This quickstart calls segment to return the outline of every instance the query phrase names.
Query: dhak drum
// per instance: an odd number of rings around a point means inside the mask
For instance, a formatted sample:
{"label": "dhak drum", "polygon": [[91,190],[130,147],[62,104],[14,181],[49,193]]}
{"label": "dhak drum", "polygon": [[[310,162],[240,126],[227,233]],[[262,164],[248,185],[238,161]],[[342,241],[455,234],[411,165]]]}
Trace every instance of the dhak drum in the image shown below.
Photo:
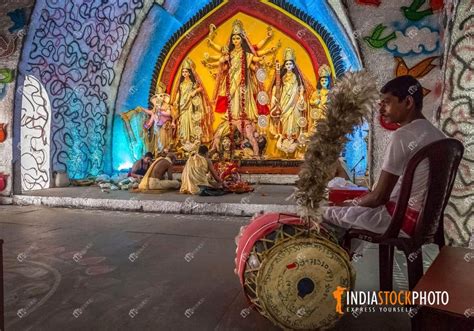
{"label": "dhak drum", "polygon": [[341,287],[349,290],[354,287],[355,274],[347,252],[338,244],[336,239],[320,225],[320,229],[309,229],[296,214],[269,213],[255,217],[250,224],[242,228],[236,239],[237,249],[235,273],[239,276],[245,294],[252,305],[264,316],[283,329],[304,330],[326,329],[332,327],[342,315],[336,311],[336,298],[335,291]]}

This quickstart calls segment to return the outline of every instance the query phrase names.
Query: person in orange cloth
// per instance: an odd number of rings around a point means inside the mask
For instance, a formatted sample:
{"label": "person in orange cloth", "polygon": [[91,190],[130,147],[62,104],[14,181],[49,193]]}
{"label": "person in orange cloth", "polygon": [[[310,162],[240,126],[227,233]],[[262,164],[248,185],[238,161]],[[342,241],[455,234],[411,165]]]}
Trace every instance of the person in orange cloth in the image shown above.
{"label": "person in orange cloth", "polygon": [[[211,188],[220,188],[222,185],[222,181],[213,166],[212,162],[208,156],[209,151],[207,146],[201,145],[198,150],[198,153],[191,155],[187,161],[182,173],[181,179],[182,183],[180,189],[180,193],[189,194],[201,194],[202,189]],[[216,182],[209,181],[209,174]]]}

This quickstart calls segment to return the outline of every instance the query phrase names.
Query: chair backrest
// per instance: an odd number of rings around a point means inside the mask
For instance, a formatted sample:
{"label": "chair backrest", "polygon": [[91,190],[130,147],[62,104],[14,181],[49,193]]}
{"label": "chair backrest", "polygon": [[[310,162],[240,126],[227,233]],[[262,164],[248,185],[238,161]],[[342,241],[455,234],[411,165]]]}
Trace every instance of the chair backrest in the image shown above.
{"label": "chair backrest", "polygon": [[425,197],[415,229],[412,235],[412,240],[419,245],[426,243],[433,242],[437,231],[442,222],[444,211],[449,199],[456,175],[458,167],[463,155],[464,148],[461,142],[456,139],[449,138],[436,141],[420,149],[409,161],[402,180],[399,197],[393,216],[391,224],[385,235],[387,237],[397,237],[404,220],[406,210],[408,206],[415,172],[416,168],[423,160],[428,159],[429,167],[429,172]]}

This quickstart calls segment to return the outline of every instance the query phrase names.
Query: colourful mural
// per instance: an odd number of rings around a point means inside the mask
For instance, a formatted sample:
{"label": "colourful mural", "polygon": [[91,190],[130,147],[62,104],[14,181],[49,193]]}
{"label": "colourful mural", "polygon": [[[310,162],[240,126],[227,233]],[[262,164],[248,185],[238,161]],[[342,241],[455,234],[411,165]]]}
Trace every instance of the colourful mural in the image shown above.
{"label": "colourful mural", "polygon": [[[80,1],[54,2],[38,2],[32,17],[35,34],[28,34],[29,40],[23,51],[23,59],[20,64],[21,72],[28,73],[40,81],[50,99],[51,108],[53,109],[51,135],[51,154],[53,171],[67,170],[71,178],[82,178],[92,175],[96,175],[104,171],[105,153],[107,137],[107,129],[110,123],[107,117],[111,110],[107,106],[110,86],[116,75],[115,66],[119,59],[130,30],[136,19],[136,14],[143,6],[143,0],[129,2],[115,1],[109,2],[84,2]],[[25,80],[23,75],[20,82]]]}
{"label": "colourful mural", "polygon": [[[368,69],[377,79],[380,87],[391,78],[405,74],[410,74],[419,79],[424,88],[424,114],[429,120],[434,120],[434,114],[441,101],[441,88],[443,80],[441,76],[441,35],[439,31],[442,31],[440,14],[443,7],[443,1],[409,0],[398,2],[381,1],[375,6],[366,6],[370,3],[363,1],[355,1],[350,4],[351,19],[354,23],[354,35],[361,43],[363,56]],[[390,132],[399,126],[395,124],[387,124],[375,113],[371,126],[371,154],[369,158],[371,162],[371,169],[370,176],[373,183],[380,169],[384,149],[388,141]]]}

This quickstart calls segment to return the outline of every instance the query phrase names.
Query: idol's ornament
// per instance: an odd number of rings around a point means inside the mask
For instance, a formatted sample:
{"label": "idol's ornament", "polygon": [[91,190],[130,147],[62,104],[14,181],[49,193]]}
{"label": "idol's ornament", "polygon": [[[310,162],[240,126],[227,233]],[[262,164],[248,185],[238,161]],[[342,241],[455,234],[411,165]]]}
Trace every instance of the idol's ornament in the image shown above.
{"label": "idol's ornament", "polygon": [[311,137],[298,183],[298,190],[295,194],[300,215],[275,213],[261,215],[252,219],[249,225],[242,227],[236,239],[237,248],[235,261],[237,274],[249,301],[261,314],[283,329],[302,330],[328,329],[334,326],[344,311],[344,303],[341,293],[353,289],[355,281],[355,273],[347,253],[324,227],[320,215],[319,206],[335,164],[349,133],[369,114],[378,95],[373,80],[364,73],[348,73],[337,83],[332,91],[325,95],[325,118],[320,119],[315,135]]}

